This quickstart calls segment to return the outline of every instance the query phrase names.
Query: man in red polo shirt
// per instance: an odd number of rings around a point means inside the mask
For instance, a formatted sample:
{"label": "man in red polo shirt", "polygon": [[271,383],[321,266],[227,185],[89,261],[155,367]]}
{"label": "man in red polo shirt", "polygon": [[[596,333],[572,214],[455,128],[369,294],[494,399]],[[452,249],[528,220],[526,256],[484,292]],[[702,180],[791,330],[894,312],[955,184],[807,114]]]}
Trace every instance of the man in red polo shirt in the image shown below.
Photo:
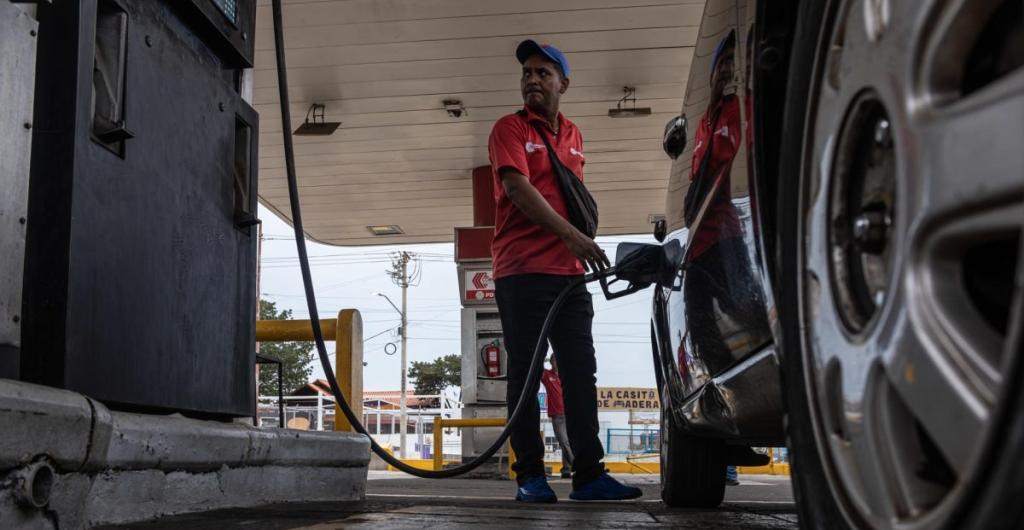
{"label": "man in red polo shirt", "polygon": [[[529,40],[520,43],[515,54],[522,66],[521,89],[525,108],[497,120],[489,139],[489,155],[495,178],[496,224],[492,250],[496,297],[508,351],[507,400],[510,408],[519,401],[542,324],[558,293],[584,273],[584,266],[592,270],[608,266],[608,259],[602,249],[568,222],[565,204],[541,134],[546,136],[562,163],[582,180],[584,161],[582,136],[576,126],[559,112],[560,97],[569,87],[569,66],[564,54],[556,48]],[[568,436],[574,455],[572,500],[603,500],[640,497],[641,490],[618,483],[606,473],[602,461],[604,454],[598,435],[595,379],[596,365],[591,329],[593,316],[592,298],[583,284],[569,294],[552,327],[549,340],[561,369]],[[516,499],[525,502],[554,502],[558,499],[547,483],[543,464],[544,446],[539,437],[539,410],[535,399],[525,402],[529,408],[512,430],[510,440],[517,457],[515,469],[519,486]]]}

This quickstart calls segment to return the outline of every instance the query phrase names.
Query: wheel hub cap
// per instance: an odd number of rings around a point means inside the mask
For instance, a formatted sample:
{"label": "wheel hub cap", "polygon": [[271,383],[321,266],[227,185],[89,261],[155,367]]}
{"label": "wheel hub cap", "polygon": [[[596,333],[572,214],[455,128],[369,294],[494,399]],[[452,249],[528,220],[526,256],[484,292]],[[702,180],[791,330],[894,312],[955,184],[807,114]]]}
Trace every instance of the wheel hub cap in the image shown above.
{"label": "wheel hub cap", "polygon": [[891,245],[893,220],[895,213],[895,179],[896,155],[891,136],[891,123],[883,106],[873,94],[869,92],[854,100],[838,138],[835,169],[831,179],[829,244],[831,249],[834,296],[844,324],[850,333],[859,334],[867,328],[885,300],[891,276]]}

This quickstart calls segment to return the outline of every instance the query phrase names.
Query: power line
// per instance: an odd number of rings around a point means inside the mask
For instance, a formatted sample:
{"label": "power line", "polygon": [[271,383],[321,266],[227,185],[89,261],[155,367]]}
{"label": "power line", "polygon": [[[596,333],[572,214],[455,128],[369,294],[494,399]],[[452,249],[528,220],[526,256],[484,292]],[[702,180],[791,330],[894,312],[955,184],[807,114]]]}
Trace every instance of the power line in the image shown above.
{"label": "power line", "polygon": [[363,342],[365,344],[375,338],[385,334],[386,333],[391,332],[397,329],[399,327],[395,326],[397,327],[392,327],[385,330],[370,337],[364,339]]}

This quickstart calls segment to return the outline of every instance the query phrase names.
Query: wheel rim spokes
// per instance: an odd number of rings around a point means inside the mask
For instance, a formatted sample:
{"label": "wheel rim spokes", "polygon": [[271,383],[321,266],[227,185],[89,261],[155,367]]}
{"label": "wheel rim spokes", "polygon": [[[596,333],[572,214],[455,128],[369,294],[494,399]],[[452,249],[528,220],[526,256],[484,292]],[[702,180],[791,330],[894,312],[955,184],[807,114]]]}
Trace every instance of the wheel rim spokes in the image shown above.
{"label": "wheel rim spokes", "polygon": [[[1001,0],[965,0],[919,3],[866,0],[837,7],[836,30],[825,44],[820,87],[812,96],[812,132],[804,197],[801,315],[805,324],[805,374],[820,446],[826,449],[825,473],[847,515],[871,526],[929,527],[952,511],[958,484],[973,479],[1002,383],[1001,373],[1012,355],[1007,338],[1021,333],[1007,317],[1015,290],[1024,201],[1024,67],[973,85],[938,57],[968,57],[950,46],[970,47],[971,31],[980,30],[1000,7]],[[975,282],[992,270],[999,278]]]}
{"label": "wheel rim spokes", "polygon": [[905,309],[880,335],[879,341],[886,346],[885,369],[889,382],[912,414],[911,420],[919,422],[931,442],[935,444],[948,464],[961,477],[966,475],[975,455],[991,411],[991,405],[962,375],[946,354],[944,346],[936,341],[928,326],[916,326],[909,311]]}
{"label": "wheel rim spokes", "polygon": [[1003,206],[1009,201],[1019,202],[1024,196],[1024,83],[1024,69],[949,106],[934,110],[920,120],[920,137],[917,146],[924,170],[930,177],[922,190],[919,215],[922,223],[938,222],[953,217],[969,215],[980,210]]}

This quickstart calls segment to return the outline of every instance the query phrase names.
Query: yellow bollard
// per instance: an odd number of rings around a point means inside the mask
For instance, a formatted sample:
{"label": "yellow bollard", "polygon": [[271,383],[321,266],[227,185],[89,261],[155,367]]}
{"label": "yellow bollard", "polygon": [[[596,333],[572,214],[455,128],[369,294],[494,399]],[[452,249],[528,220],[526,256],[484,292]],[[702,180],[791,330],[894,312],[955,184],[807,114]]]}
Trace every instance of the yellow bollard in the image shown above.
{"label": "yellow bollard", "polygon": [[[335,340],[336,347],[335,356],[335,370],[339,387],[353,412],[357,418],[362,418],[363,406],[362,396],[363,392],[362,382],[363,366],[363,344],[362,321],[360,313],[353,309],[344,309],[339,312],[337,320]],[[343,431],[354,432],[355,430],[343,413],[339,405],[335,403],[335,431]]]}
{"label": "yellow bollard", "polygon": [[[336,379],[344,397],[357,417],[362,417],[362,403],[363,387],[362,382],[363,354],[362,321],[359,311],[354,309],[342,309],[336,319],[320,319],[321,333],[326,340],[335,340],[335,365]],[[258,320],[256,324],[256,338],[257,342],[314,341],[310,320]],[[355,431],[352,426],[341,412],[340,407],[335,403],[335,431]]]}
{"label": "yellow bollard", "polygon": [[515,462],[515,454],[509,439],[506,443],[507,447],[508,457],[508,474],[510,480],[516,480],[516,474],[513,469],[513,465]]}
{"label": "yellow bollard", "polygon": [[433,430],[433,470],[439,470],[443,468],[443,430],[445,426],[445,419],[439,416],[435,420]]}

